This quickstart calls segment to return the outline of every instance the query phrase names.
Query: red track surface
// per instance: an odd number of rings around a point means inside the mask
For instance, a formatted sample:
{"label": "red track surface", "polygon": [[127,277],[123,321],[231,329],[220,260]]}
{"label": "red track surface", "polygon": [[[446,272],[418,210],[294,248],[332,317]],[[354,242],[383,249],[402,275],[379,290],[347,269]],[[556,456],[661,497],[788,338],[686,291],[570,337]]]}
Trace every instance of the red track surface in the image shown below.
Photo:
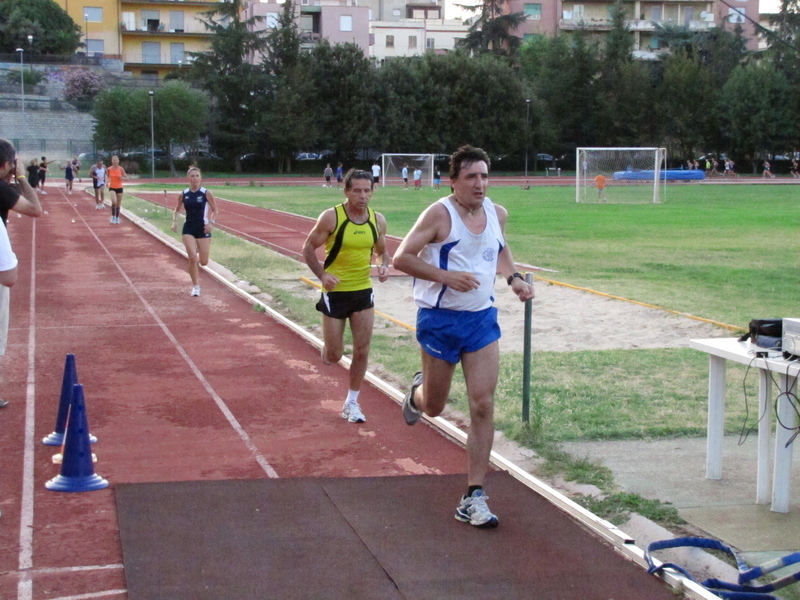
{"label": "red track surface", "polygon": [[[65,195],[52,189],[43,202],[47,214],[36,221],[11,214],[9,230],[21,267],[20,281],[13,289],[8,352],[0,361],[3,397],[12,403],[0,413],[3,459],[0,474],[0,598],[51,599],[122,589],[112,597],[126,598],[113,495],[114,483],[300,476],[381,476],[426,473],[459,473],[465,470],[464,451],[427,426],[407,428],[395,403],[366,383],[360,399],[369,420],[364,426],[345,423],[338,414],[347,389],[346,371],[338,365],[322,366],[319,351],[206,275],[202,275],[203,296],[192,299],[184,259],[124,219],[122,225],[109,225],[109,211],[97,212],[87,194]],[[50,459],[58,449],[40,443],[54,428],[66,353],[75,353],[79,382],[84,385],[90,431],[98,437],[96,472],[111,481],[111,489],[83,493],[48,492],[43,485],[59,472]]]}

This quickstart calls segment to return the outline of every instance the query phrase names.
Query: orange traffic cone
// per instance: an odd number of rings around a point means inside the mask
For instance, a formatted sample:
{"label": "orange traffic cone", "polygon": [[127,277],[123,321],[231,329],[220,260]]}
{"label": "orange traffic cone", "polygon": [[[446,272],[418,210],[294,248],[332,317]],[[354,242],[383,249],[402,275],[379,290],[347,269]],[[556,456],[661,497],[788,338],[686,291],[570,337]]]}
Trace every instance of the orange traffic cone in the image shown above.
{"label": "orange traffic cone", "polygon": [[69,413],[69,421],[67,425],[65,436],[65,442],[60,474],[46,483],[47,490],[69,492],[80,492],[98,490],[109,486],[108,481],[95,474],[94,470],[83,389],[82,384],[74,384],[73,389],[73,398]]}

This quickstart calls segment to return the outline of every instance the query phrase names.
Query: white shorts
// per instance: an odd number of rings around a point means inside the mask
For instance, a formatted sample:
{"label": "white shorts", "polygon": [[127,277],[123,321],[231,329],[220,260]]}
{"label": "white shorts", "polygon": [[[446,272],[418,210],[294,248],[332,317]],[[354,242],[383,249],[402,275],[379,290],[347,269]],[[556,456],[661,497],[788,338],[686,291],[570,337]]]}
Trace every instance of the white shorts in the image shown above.
{"label": "white shorts", "polygon": [[10,288],[0,284],[0,357],[5,353],[9,323],[10,295]]}

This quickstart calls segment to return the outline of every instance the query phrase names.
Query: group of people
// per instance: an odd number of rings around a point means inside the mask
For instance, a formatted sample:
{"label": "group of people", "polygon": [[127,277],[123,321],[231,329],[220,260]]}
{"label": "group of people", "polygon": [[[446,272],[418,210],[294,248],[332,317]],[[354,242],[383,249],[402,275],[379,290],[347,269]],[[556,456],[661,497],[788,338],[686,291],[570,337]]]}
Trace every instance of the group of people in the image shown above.
{"label": "group of people", "polygon": [[[418,307],[417,338],[421,348],[421,368],[413,378],[402,407],[402,415],[408,426],[417,423],[423,414],[434,418],[444,410],[457,364],[461,362],[466,383],[471,421],[467,444],[468,479],[466,492],[457,505],[455,518],[478,527],[495,527],[499,519],[489,510],[483,488],[494,436],[493,399],[498,379],[500,330],[493,300],[496,275],[500,274],[522,302],[533,299],[534,289],[517,270],[504,236],[507,211],[486,197],[490,161],[484,150],[466,145],[453,154],[450,161],[450,193],[424,210],[393,256],[393,267],[414,277],[414,298]],[[352,424],[367,421],[358,401],[360,387],[366,373],[374,316],[371,261],[374,254],[378,258],[377,277],[379,282],[387,281],[390,259],[386,245],[386,219],[368,206],[377,180],[374,171],[350,170],[344,178],[344,202],[321,213],[304,244],[303,257],[323,288],[316,307],[322,314],[323,344],[320,357],[325,365],[340,361],[344,350],[344,332],[349,321],[353,345],[348,391],[340,416]],[[320,262],[315,252],[324,245],[325,261]]]}
{"label": "group of people", "polygon": [[[422,178],[423,172],[418,166],[413,172],[414,191],[422,191]],[[381,168],[376,160],[371,167],[373,181],[376,186],[380,183]],[[433,177],[433,188],[436,192],[440,189],[441,177],[441,171],[439,167],[435,165]],[[403,180],[403,190],[408,190],[409,169],[408,164],[404,164],[401,170],[401,176]]]}
{"label": "group of people", "polygon": [[[17,159],[15,147],[8,140],[0,139],[0,222],[0,283],[0,356],[4,355],[8,336],[10,302],[10,288],[14,286],[18,279],[18,260],[12,248],[7,230],[8,214],[10,210],[32,217],[40,217],[43,212],[37,193],[35,184],[29,180],[30,167],[26,168],[21,160]],[[9,402],[0,398],[0,408],[5,408]],[[46,163],[44,156],[42,160]]]}
{"label": "group of people", "polygon": [[[423,414],[433,418],[444,411],[457,364],[461,363],[466,383],[471,421],[467,444],[468,487],[456,506],[455,518],[478,527],[496,527],[499,519],[489,510],[483,486],[494,438],[493,399],[498,380],[500,327],[493,301],[496,276],[500,274],[521,302],[534,298],[534,289],[517,270],[504,234],[508,212],[487,197],[490,161],[484,150],[466,145],[450,156],[450,193],[425,209],[391,258],[386,245],[387,219],[369,206],[379,174],[352,168],[342,179],[345,201],[321,213],[303,245],[303,258],[320,282],[322,290],[316,309],[322,313],[323,344],[320,358],[326,366],[338,362],[344,354],[344,333],[349,322],[353,351],[347,393],[340,416],[351,424],[367,421],[358,399],[367,368],[374,320],[374,300],[371,265],[373,256],[377,256],[377,281],[386,282],[392,260],[395,268],[413,277],[413,293],[418,309],[416,337],[421,349],[421,369],[414,375],[402,406],[402,417],[409,426],[417,423]],[[16,282],[17,262],[4,225],[8,209],[39,217],[43,213],[34,187],[30,185],[10,143],[0,139],[0,282],[0,356],[4,351],[8,317],[8,289]],[[186,213],[182,236],[188,259],[188,269],[193,285],[191,296],[200,296],[199,266],[208,264],[212,232],[218,212],[214,194],[202,185],[202,172],[195,165],[187,171],[189,186],[177,195],[171,228],[176,232],[179,213]],[[107,169],[100,160],[89,170],[98,199],[107,182],[112,195],[112,222],[117,222],[126,173],[115,156]],[[315,252],[324,246],[325,260],[320,263]]]}

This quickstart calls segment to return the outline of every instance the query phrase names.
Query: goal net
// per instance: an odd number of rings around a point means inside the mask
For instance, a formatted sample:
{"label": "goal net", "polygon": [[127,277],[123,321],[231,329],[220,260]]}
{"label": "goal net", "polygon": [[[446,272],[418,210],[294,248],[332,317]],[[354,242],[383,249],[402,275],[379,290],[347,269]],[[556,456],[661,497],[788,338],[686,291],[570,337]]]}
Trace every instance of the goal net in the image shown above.
{"label": "goal net", "polygon": [[394,186],[404,187],[404,183],[402,175],[403,167],[407,168],[409,190],[414,188],[414,171],[418,169],[422,171],[421,182],[422,187],[432,187],[434,170],[434,154],[381,154],[381,187]]}
{"label": "goal net", "polygon": [[658,203],[666,200],[666,149],[662,148],[578,148],[576,160],[576,202],[581,203]]}

